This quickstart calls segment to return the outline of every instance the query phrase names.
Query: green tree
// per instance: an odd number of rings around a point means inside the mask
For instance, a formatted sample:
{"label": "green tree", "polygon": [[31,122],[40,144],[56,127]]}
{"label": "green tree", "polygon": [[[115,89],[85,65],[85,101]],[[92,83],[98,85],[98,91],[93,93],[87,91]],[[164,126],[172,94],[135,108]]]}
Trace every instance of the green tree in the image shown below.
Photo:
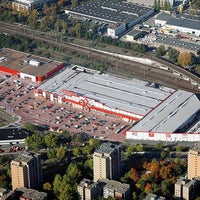
{"label": "green tree", "polygon": [[56,174],[56,175],[53,182],[53,190],[55,195],[58,196],[59,195],[61,191],[62,177],[61,178],[60,174]]}
{"label": "green tree", "polygon": [[183,148],[182,146],[176,146],[176,150],[177,152],[181,152]]}
{"label": "green tree", "polygon": [[61,160],[62,159],[65,157],[65,152],[66,154],[65,148],[63,146],[59,146],[61,147],[57,148],[56,157]]}
{"label": "green tree", "polygon": [[154,9],[157,10],[157,0],[154,0]]}
{"label": "green tree", "polygon": [[161,151],[160,156],[161,154],[161,159],[165,159],[167,155],[168,154],[164,151]]}
{"label": "green tree", "polygon": [[30,15],[28,17],[28,22],[32,27],[36,27],[38,18],[38,12],[35,8],[33,11],[31,11]]}
{"label": "green tree", "polygon": [[93,159],[91,158],[87,160],[86,160],[84,164],[84,167],[85,171],[88,171],[92,173],[93,171],[92,172],[93,168]]}
{"label": "green tree", "polygon": [[145,149],[143,145],[141,144],[136,146],[136,151],[139,152],[143,152]]}
{"label": "green tree", "polygon": [[165,50],[166,52],[165,47],[164,45],[160,45],[156,50],[156,55],[157,57],[161,57],[165,55]]}
{"label": "green tree", "polygon": [[51,183],[47,182],[43,184],[43,190],[51,190],[52,188],[52,187]]}
{"label": "green tree", "polygon": [[74,27],[74,29],[75,33],[78,38],[81,38],[82,32],[82,27],[80,23],[77,23]]}
{"label": "green tree", "polygon": [[64,20],[61,22],[62,32],[65,33],[66,33],[67,29],[67,24]]}
{"label": "green tree", "polygon": [[126,174],[122,177],[121,177],[120,181],[124,183],[131,183],[132,181],[132,177],[131,179],[132,175],[132,171],[130,170],[129,172],[125,173]]}
{"label": "green tree", "polygon": [[156,142],[155,149],[159,151],[163,150],[163,142],[158,142],[157,144]]}
{"label": "green tree", "polygon": [[8,183],[7,176],[5,174],[1,174],[0,177],[0,187],[3,188],[4,188],[8,187]]}
{"label": "green tree", "polygon": [[132,195],[133,200],[137,200],[138,198],[137,193],[135,192],[133,192]]}
{"label": "green tree", "polygon": [[171,192],[170,190],[171,186],[171,184],[167,178],[165,181],[164,179],[161,183],[161,191],[163,195],[167,197],[168,196],[170,196]]}
{"label": "green tree", "polygon": [[66,174],[69,179],[75,181],[73,182],[78,182],[79,178],[80,180],[81,175],[81,171],[79,169],[77,164],[75,163],[70,163],[70,164],[67,169],[67,173]]}
{"label": "green tree", "polygon": [[79,0],[71,0],[72,7],[76,7],[79,3]]}
{"label": "green tree", "polygon": [[44,139],[46,146],[51,148],[52,147],[56,147],[58,141],[58,137],[54,134],[49,134],[45,135]]}
{"label": "green tree", "polygon": [[127,149],[127,153],[129,157],[131,156],[133,152],[136,152],[136,146],[133,144],[132,144],[128,146]]}
{"label": "green tree", "polygon": [[82,152],[81,151],[80,147],[77,147],[73,149],[73,154],[75,157],[79,157],[77,156],[81,155]]}
{"label": "green tree", "polygon": [[39,134],[36,133],[31,136],[26,138],[25,141],[26,147],[27,145],[29,149],[38,150],[44,147],[45,147],[44,138]]}
{"label": "green tree", "polygon": [[172,48],[168,51],[168,55],[169,59],[172,63],[176,63],[178,61],[179,51],[175,50],[177,49]]}
{"label": "green tree", "polygon": [[82,148],[82,153],[86,155],[89,155],[93,153],[94,151],[94,147],[92,146],[86,146]]}
{"label": "green tree", "polygon": [[47,157],[50,159],[56,158],[57,157],[56,154],[57,153],[56,149],[52,148],[50,148],[47,152]]}
{"label": "green tree", "polygon": [[170,1],[169,3],[168,1],[167,7],[167,11],[170,11],[171,9]]}

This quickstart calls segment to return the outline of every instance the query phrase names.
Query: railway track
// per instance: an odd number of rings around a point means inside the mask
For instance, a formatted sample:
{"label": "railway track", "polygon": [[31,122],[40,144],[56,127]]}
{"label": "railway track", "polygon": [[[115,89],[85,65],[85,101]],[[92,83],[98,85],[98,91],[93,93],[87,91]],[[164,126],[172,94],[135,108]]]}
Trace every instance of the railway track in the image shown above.
{"label": "railway track", "polygon": [[[58,41],[54,34],[50,33],[42,32],[37,30],[33,30],[25,26],[21,25],[8,24],[0,21],[0,32],[7,33],[5,34],[19,35],[27,37],[33,39],[45,42],[51,45],[64,49],[78,52],[81,54],[88,54],[88,59],[97,59],[104,60],[108,61],[111,65],[108,69],[108,73],[114,73],[122,76],[124,75],[129,78],[136,78],[152,82],[154,82],[170,87],[178,89],[183,89],[192,92],[196,93],[200,93],[200,89],[197,86],[193,85],[188,81],[184,80],[180,77],[174,76],[172,72],[173,70],[178,72],[189,78],[194,81],[200,85],[200,78],[181,68],[173,64],[163,60],[149,56],[150,55],[142,55],[147,58],[162,64],[170,68],[169,71],[148,65],[139,63],[134,61],[127,60],[127,59],[109,55],[105,53],[96,50],[92,48],[71,42],[63,41]],[[81,44],[81,38],[80,41]]]}

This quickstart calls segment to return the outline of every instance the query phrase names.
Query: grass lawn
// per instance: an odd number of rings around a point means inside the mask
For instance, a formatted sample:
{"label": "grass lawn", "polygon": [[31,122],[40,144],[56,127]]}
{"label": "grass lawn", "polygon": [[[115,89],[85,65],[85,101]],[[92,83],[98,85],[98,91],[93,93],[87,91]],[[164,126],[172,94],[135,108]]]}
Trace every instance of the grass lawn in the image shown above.
{"label": "grass lawn", "polygon": [[7,125],[10,123],[12,123],[16,121],[16,118],[11,115],[8,113],[3,110],[5,109],[0,108],[0,127]]}

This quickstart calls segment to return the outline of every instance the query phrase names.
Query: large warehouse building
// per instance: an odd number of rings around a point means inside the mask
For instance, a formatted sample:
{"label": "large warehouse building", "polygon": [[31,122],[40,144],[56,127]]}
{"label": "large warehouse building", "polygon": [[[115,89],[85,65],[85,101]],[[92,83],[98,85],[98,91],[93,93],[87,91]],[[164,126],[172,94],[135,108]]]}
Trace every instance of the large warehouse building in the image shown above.
{"label": "large warehouse building", "polygon": [[59,62],[48,59],[30,54],[25,53],[10,49],[5,48],[1,48],[3,49],[0,49],[0,71],[8,73],[12,75],[16,75],[20,77],[21,78],[25,78],[30,79],[35,82],[40,81],[40,82],[47,78],[51,76],[56,72],[60,70],[64,67],[64,63]]}
{"label": "large warehouse building", "polygon": [[128,26],[128,28],[132,27],[141,21],[145,19],[154,13],[154,9],[149,7],[146,7],[141,5],[130,3],[124,1],[108,0],[98,0],[100,1],[95,1],[87,3],[65,10],[65,13],[71,16],[72,16],[84,19],[90,19],[101,22],[110,24],[109,28],[108,29],[108,35],[111,36],[117,36],[124,32]]}
{"label": "large warehouse building", "polygon": [[66,102],[70,102],[75,105],[86,110],[95,110],[118,116],[125,120],[136,121],[140,119],[149,112],[171,94],[174,91],[170,89],[158,89],[144,85],[148,83],[134,79],[132,80],[126,80],[110,76],[87,72],[86,69],[75,66],[72,68],[68,68],[56,76],[39,86],[35,91],[35,96],[41,96],[54,101],[61,103]]}
{"label": "large warehouse building", "polygon": [[127,131],[126,136],[127,139],[165,140],[174,141],[178,140],[193,141],[200,141],[200,134],[196,133],[186,133],[190,126],[195,124],[200,113],[200,102],[196,95],[192,93],[180,90],[177,91],[169,88],[158,86],[154,84],[134,79],[128,80],[116,77],[100,74],[78,66],[73,66],[72,68],[68,68],[49,80],[39,86],[35,91],[35,97],[42,97],[59,103],[63,103],[67,102],[81,109],[92,111],[97,111],[106,114],[113,115],[127,121],[134,122],[135,125],[129,130]]}

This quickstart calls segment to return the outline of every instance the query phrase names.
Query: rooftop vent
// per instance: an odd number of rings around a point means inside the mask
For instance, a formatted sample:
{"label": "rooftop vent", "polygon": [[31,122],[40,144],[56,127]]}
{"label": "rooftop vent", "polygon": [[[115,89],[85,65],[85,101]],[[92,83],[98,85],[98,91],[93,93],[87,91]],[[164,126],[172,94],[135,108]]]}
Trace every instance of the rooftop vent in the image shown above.
{"label": "rooftop vent", "polygon": [[32,66],[36,66],[37,68],[40,64],[40,62],[36,60],[33,60],[33,59],[29,61],[29,64]]}

